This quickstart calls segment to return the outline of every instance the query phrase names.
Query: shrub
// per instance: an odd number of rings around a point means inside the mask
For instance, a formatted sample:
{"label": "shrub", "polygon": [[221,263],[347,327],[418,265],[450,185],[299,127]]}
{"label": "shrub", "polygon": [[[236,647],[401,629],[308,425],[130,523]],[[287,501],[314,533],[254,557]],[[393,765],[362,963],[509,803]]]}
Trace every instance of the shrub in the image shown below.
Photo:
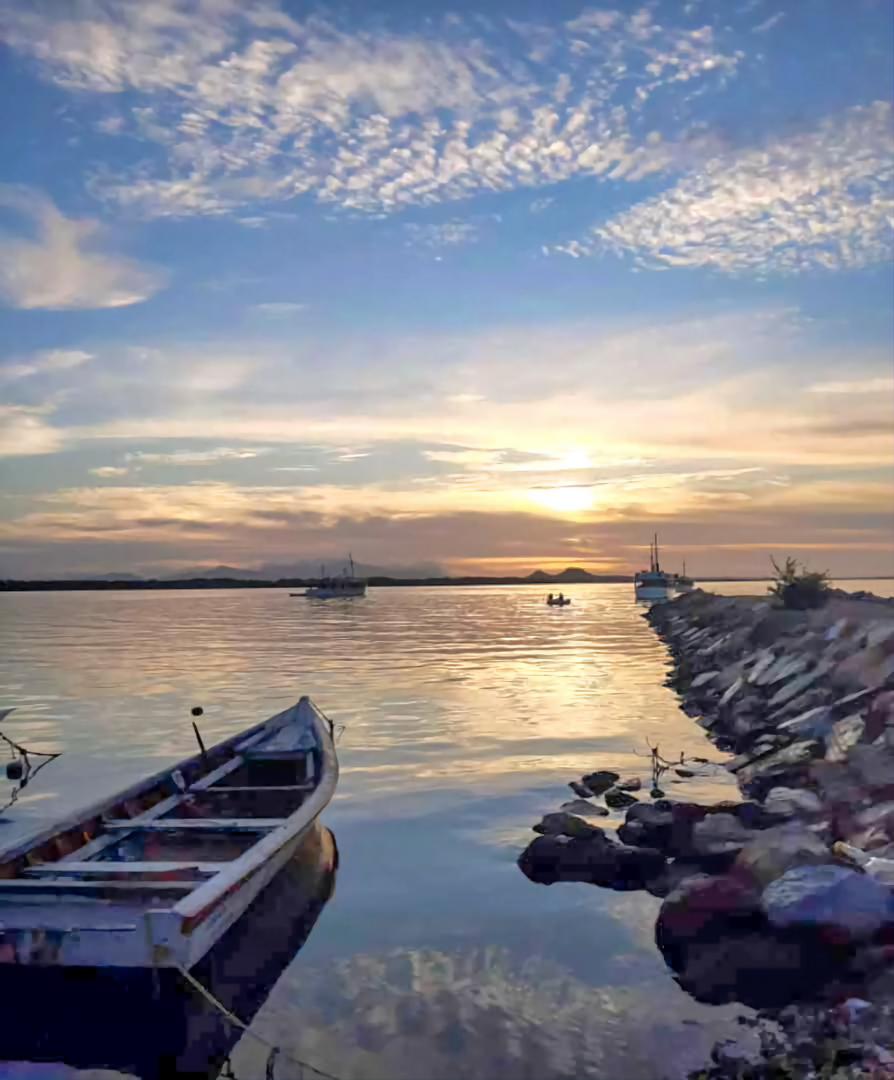
{"label": "shrub", "polygon": [[809,571],[804,564],[800,564],[794,558],[788,557],[781,568],[771,556],[771,560],[775,573],[775,580],[768,591],[781,601],[783,607],[792,610],[804,610],[822,607],[828,601],[830,586],[828,572]]}

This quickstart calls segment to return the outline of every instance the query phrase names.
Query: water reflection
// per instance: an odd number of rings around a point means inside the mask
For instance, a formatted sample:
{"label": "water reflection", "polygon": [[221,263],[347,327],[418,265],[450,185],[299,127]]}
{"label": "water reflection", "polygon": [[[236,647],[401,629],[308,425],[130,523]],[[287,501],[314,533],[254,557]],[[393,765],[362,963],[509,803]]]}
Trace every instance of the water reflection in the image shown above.
{"label": "water reflection", "polygon": [[[94,972],[0,965],[0,999],[3,1003],[3,1021],[0,1025],[0,1059],[36,1062],[62,1062],[74,1067],[115,1069],[150,1080],[160,1077],[215,1077],[240,1034],[210,1003],[186,986],[180,974],[167,970],[156,973],[111,969]],[[338,853],[333,834],[316,824],[291,859],[245,913],[191,973],[240,1019],[249,1023],[288,964],[293,961],[334,892]]]}
{"label": "water reflection", "polygon": [[[652,897],[610,894],[583,885],[537,888],[521,879],[514,861],[532,836],[529,825],[570,797],[567,781],[599,767],[640,774],[646,738],[671,754],[714,756],[711,746],[664,685],[667,650],[641,617],[629,585],[571,586],[572,605],[555,618],[538,588],[374,589],[362,603],[311,606],[280,591],[0,594],[0,704],[20,707],[4,725],[21,744],[65,752],[16,809],[23,829],[113,791],[194,751],[188,708],[203,704],[206,742],[242,729],[310,694],[346,731],[339,743],[341,783],[326,816],[343,854],[337,897],[257,1018],[262,1033],[273,1019],[298,1055],[346,1079],[524,1076],[520,1046],[529,1051],[538,1080],[569,1076],[662,1080],[662,1045],[678,1039],[705,1047],[728,1032],[734,1010],[701,1006],[676,987],[652,939],[658,904]],[[686,798],[709,801],[736,795],[731,779],[712,776],[686,781]],[[388,974],[396,963],[432,972],[423,983],[406,984]],[[498,996],[498,1005],[473,990],[479,980]],[[256,1061],[240,1077],[264,1076]],[[713,1032],[703,1040],[689,1020]],[[292,1076],[283,1060],[276,1076]],[[240,1043],[238,1055],[259,1053]],[[384,979],[379,1002],[373,984]]]}

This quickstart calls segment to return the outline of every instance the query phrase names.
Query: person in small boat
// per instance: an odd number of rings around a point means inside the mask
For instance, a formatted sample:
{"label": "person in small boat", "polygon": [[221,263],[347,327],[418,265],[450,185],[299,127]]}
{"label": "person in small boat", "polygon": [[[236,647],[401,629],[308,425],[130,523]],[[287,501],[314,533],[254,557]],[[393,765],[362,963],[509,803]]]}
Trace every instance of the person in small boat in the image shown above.
{"label": "person in small boat", "polygon": [[551,592],[548,596],[548,601],[547,599],[548,604],[553,604],[553,602],[554,598],[552,593]]}
{"label": "person in small boat", "polygon": [[565,602],[564,595],[560,591],[558,598],[558,603],[562,606]]}

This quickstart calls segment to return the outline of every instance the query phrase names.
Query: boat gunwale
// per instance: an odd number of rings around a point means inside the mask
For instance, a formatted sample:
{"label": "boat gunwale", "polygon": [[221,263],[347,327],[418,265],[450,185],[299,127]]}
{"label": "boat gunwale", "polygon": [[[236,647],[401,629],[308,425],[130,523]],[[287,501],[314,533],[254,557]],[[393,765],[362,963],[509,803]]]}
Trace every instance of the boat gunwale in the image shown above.
{"label": "boat gunwale", "polygon": [[[149,793],[167,780],[177,771],[191,771],[196,768],[202,770],[188,786],[187,791],[205,776],[240,755],[240,747],[266,733],[278,730],[286,725],[306,701],[313,711],[315,721],[320,713],[307,696],[303,696],[298,703],[252,726],[227,737],[203,753],[199,752],[172,764],[122,790],[74,812],[66,818],[23,838],[7,849],[0,849],[0,888],[4,880],[16,880],[22,868],[15,868],[13,873],[7,874],[3,871],[56,838],[64,836],[80,828],[86,836],[86,827],[94,823],[98,825],[95,833],[81,845],[73,849],[72,854],[103,835],[102,816],[115,807]],[[323,735],[327,734],[324,725],[316,725]],[[207,767],[209,760],[216,762],[211,768]],[[229,749],[234,751],[233,756],[226,756]],[[46,860],[47,866],[57,860]],[[134,829],[141,823],[134,820]]]}

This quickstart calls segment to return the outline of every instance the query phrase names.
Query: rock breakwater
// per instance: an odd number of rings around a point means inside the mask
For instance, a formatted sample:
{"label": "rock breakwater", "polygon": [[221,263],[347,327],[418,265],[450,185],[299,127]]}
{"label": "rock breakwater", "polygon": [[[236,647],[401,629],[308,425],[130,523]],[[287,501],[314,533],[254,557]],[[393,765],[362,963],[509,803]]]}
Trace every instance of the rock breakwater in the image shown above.
{"label": "rock breakwater", "polygon": [[[569,812],[548,815],[518,862],[526,876],[543,884],[572,879],[615,889],[645,889],[664,899],[656,923],[656,942],[680,984],[700,1001],[736,1002],[771,1011],[839,1008],[842,1001],[870,999],[889,1027],[894,999],[894,605],[836,594],[825,608],[804,613],[777,609],[764,597],[723,597],[696,590],[673,602],[652,607],[646,617],[668,645],[673,664],[667,682],[681,697],[681,706],[729,758],[724,767],[737,779],[744,800],[711,806],[666,799],[653,783],[651,801],[634,794],[640,787],[606,771],[590,772],[570,785],[581,798],[601,796],[607,806],[625,815],[615,834]],[[885,1070],[894,1068],[894,1057],[881,1053]],[[684,778],[692,771],[681,761],[676,775]],[[864,1041],[867,1060],[880,1049]]]}

